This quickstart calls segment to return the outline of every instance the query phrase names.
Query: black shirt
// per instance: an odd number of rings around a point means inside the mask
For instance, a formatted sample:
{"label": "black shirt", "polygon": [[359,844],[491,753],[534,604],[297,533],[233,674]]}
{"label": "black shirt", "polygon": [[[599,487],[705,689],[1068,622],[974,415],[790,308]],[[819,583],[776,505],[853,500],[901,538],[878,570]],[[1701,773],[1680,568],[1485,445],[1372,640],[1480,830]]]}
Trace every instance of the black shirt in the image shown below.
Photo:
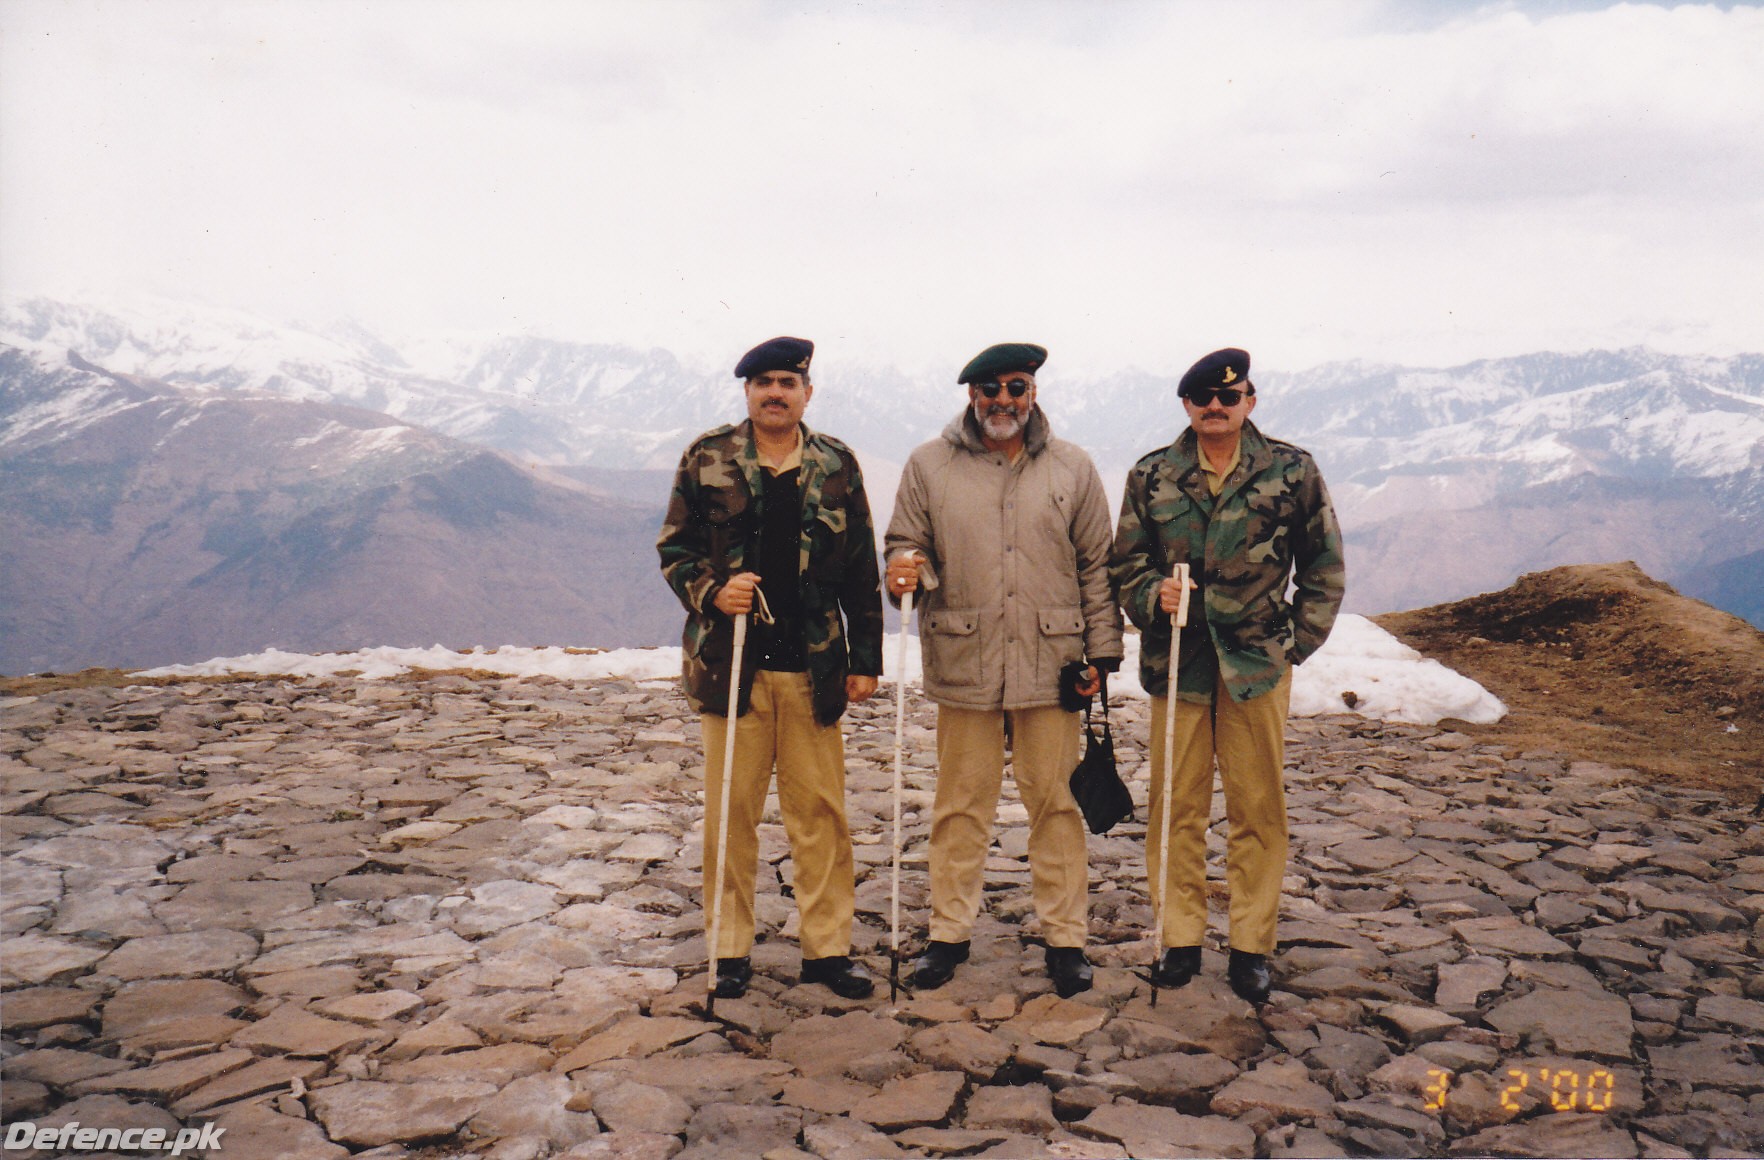
{"label": "black shirt", "polygon": [[764,478],[764,515],[760,530],[756,571],[761,575],[761,588],[776,623],[770,626],[756,619],[751,628],[759,669],[793,672],[806,670],[806,635],[800,564],[801,516],[800,468],[785,472],[761,471]]}

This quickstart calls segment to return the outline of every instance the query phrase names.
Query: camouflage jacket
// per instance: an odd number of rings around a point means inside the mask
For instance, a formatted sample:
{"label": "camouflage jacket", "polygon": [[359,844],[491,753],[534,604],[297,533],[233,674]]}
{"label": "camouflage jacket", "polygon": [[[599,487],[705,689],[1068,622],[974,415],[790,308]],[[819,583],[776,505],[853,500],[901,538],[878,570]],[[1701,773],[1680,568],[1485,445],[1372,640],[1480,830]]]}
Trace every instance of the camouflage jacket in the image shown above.
{"label": "camouflage jacket", "polygon": [[[1344,593],[1345,571],[1340,530],[1321,476],[1310,455],[1294,445],[1266,438],[1247,420],[1242,430],[1241,459],[1216,498],[1209,493],[1194,431],[1188,429],[1171,445],[1143,456],[1128,474],[1111,560],[1111,575],[1124,611],[1141,631],[1140,678],[1152,695],[1166,696],[1171,617],[1159,609],[1157,591],[1177,561],[1187,561],[1199,590],[1191,594],[1189,625],[1183,630],[1177,694],[1184,701],[1209,702],[1220,676],[1231,698],[1241,702],[1272,690],[1290,665],[1301,663],[1321,646],[1333,626]],[[1290,605],[1286,596],[1289,576],[1295,587]]]}
{"label": "camouflage jacket", "polygon": [[[683,688],[694,711],[719,715],[727,713],[729,672],[733,649],[733,621],[713,606],[717,591],[758,549],[764,493],[762,470],[749,421],[708,431],[688,448],[681,460],[657,546],[663,575],[688,613],[683,639]],[[845,676],[881,674],[883,620],[873,524],[858,462],[845,444],[803,427],[800,575],[806,620],[808,662],[816,719],[825,726],[837,721],[846,708]],[[747,713],[757,653],[751,648],[745,652],[738,714]]]}

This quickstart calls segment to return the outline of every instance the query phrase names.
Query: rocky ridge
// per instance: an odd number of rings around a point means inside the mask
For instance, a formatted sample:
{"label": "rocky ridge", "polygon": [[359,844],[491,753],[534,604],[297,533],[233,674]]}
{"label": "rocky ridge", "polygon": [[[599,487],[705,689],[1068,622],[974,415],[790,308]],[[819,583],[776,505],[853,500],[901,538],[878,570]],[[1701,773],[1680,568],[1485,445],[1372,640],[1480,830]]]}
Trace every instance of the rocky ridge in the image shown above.
{"label": "rocky ridge", "polygon": [[[1291,722],[1288,779],[1293,841],[1273,1002],[1258,1015],[1228,992],[1215,946],[1198,981],[1153,1003],[1135,972],[1149,960],[1140,826],[1091,840],[1094,992],[1061,1001],[1043,977],[1025,853],[1025,815],[1007,783],[973,960],[941,991],[851,1002],[798,983],[790,861],[774,807],[763,830],[755,988],[703,1017],[699,844],[702,775],[696,723],[675,691],[624,682],[484,679],[455,674],[392,680],[265,680],[66,690],[0,700],[0,839],[4,871],[0,1061],[6,1123],[222,1127],[225,1158],[349,1156],[921,1156],[1736,1155],[1764,1151],[1764,831],[1721,793],[1651,784],[1629,770],[1538,751],[1513,754],[1465,732],[1336,716]],[[887,973],[893,704],[856,706],[846,727],[859,872],[857,953]],[[935,708],[913,698],[906,732],[904,908],[911,935],[924,923]],[[1145,705],[1116,707],[1117,746],[1143,815]]]}

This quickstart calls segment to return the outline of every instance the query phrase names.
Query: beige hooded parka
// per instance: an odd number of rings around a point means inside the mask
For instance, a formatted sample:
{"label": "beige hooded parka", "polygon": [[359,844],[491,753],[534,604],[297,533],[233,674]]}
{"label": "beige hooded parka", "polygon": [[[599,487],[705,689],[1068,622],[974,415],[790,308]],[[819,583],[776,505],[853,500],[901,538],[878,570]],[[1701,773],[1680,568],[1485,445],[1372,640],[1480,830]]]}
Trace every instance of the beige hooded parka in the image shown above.
{"label": "beige hooded parka", "polygon": [[1014,461],[985,447],[971,408],[965,408],[936,439],[917,447],[905,465],[885,541],[886,556],[917,549],[925,559],[918,598],[925,694],[941,705],[974,710],[1022,709],[1058,705],[1058,670],[1071,660],[1118,661],[1122,655],[1121,620],[1107,573],[1113,531],[1102,482],[1088,454],[1075,444],[1054,438],[1045,414],[1037,404],[1026,422],[1024,451]]}

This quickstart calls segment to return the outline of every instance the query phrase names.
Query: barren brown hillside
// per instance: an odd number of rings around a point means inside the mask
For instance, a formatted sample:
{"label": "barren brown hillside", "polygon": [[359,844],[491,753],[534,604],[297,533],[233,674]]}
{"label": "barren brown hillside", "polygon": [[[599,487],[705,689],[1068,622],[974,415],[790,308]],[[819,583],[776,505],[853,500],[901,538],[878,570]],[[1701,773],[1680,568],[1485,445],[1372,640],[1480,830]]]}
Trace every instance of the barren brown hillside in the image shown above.
{"label": "barren brown hillside", "polygon": [[1524,575],[1508,589],[1426,608],[1376,617],[1378,623],[1413,647],[1476,680],[1508,704],[1509,716],[1493,726],[1465,726],[1465,731],[1524,749],[1548,750],[1637,769],[1684,784],[1755,794],[1764,788],[1764,634],[1736,617],[1684,596],[1627,562],[1563,567]]}

